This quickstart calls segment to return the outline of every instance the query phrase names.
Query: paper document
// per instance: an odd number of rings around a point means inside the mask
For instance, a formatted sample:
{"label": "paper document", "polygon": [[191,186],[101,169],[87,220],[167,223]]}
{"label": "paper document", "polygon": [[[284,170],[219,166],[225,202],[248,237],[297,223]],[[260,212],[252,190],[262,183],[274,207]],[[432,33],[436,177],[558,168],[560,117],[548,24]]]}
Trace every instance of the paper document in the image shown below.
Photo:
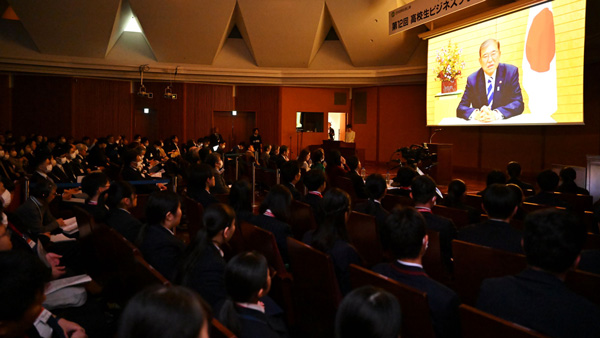
{"label": "paper document", "polygon": [[84,275],[79,275],[71,277],[54,280],[48,283],[47,282],[45,293],[47,295],[56,291],[67,287],[72,286],[83,284],[92,281],[92,278],[86,274],[82,274]]}

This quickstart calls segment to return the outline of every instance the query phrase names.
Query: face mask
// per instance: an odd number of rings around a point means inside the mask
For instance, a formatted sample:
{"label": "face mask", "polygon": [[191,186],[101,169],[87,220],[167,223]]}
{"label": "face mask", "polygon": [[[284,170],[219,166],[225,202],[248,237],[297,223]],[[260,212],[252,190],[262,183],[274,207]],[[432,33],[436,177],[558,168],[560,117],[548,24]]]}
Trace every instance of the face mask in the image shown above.
{"label": "face mask", "polygon": [[46,173],[47,173],[51,172],[53,167],[52,164],[48,164],[45,169],[46,169],[45,172]]}
{"label": "face mask", "polygon": [[5,190],[1,197],[2,198],[4,202],[3,201],[3,206],[6,207],[10,205],[12,200],[10,192],[7,190]]}

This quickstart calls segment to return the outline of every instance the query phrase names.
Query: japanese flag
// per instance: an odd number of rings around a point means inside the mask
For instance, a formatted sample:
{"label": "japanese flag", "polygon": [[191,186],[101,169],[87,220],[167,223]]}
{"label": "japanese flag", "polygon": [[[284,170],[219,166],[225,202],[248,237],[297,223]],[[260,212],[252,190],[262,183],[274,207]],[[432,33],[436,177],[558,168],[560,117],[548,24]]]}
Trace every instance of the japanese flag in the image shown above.
{"label": "japanese flag", "polygon": [[552,9],[552,2],[548,2],[530,8],[525,42],[522,68],[523,78],[522,83],[525,90],[529,96],[529,102],[528,104],[531,114],[543,117],[548,117],[555,113],[557,109],[557,98],[556,59],[555,36],[554,21]]}

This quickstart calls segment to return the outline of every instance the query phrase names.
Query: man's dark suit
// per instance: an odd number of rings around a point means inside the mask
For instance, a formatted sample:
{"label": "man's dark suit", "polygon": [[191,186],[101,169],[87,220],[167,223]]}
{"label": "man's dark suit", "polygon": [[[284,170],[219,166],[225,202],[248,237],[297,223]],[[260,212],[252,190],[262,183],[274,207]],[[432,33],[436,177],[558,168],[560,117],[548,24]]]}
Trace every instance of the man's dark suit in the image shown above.
{"label": "man's dark suit", "polygon": [[548,273],[531,269],[527,269],[516,275],[484,280],[481,286],[477,307],[481,310],[553,337],[600,337],[600,309],[593,303],[569,290],[557,277]]}
{"label": "man's dark suit", "polygon": [[204,189],[202,189],[197,192],[191,193],[188,194],[188,196],[196,201],[201,204],[205,209],[209,206],[214,203],[219,203],[215,196],[211,194],[207,191]]}
{"label": "man's dark suit", "polygon": [[357,212],[368,214],[375,217],[377,226],[379,230],[379,233],[381,233],[381,230],[385,223],[386,218],[389,216],[390,212],[383,208],[382,204],[370,199],[366,202],[358,204],[355,208]]}
{"label": "man's dark suit", "polygon": [[310,206],[311,206],[316,222],[319,223],[322,217],[322,202],[323,198],[319,196],[314,194],[309,193],[304,196],[304,197],[302,201]]}
{"label": "man's dark suit", "polygon": [[[130,166],[125,166],[121,174],[123,180],[128,181],[137,181],[150,180],[153,178],[142,173],[138,170],[133,168]],[[135,186],[135,189],[138,194],[149,194],[161,190],[153,183],[148,184],[139,184]]]}
{"label": "man's dark suit", "polygon": [[439,232],[440,236],[440,247],[442,259],[444,264],[451,273],[452,270],[452,240],[456,238],[457,234],[457,231],[453,221],[447,218],[435,215],[430,212],[420,211],[423,209],[418,209],[426,220],[427,229]]}
{"label": "man's dark suit", "polygon": [[433,327],[437,337],[460,337],[458,307],[460,303],[458,296],[454,291],[432,279],[428,277],[424,270],[418,267],[404,265],[397,261],[392,263],[382,263],[374,266],[373,271],[393,279],[401,283],[427,293],[427,298],[431,314]]}
{"label": "man's dark suit", "polygon": [[291,231],[291,226],[288,224],[277,219],[277,218],[264,215],[257,215],[254,220],[254,224],[263,229],[271,232],[274,236],[277,243],[278,248],[283,259],[287,264],[289,261],[289,257],[287,247],[287,237],[292,236]]}
{"label": "man's dark suit", "polygon": [[461,229],[458,233],[458,239],[464,241],[496,249],[522,254],[523,252],[521,245],[522,236],[522,232],[514,228],[508,223],[495,220],[488,220],[482,223],[468,226]]}
{"label": "man's dark suit", "polygon": [[240,338],[253,338],[257,337],[266,338],[272,338],[287,337],[287,330],[282,319],[278,317],[273,317],[259,311],[239,306],[235,306],[235,309],[239,316],[241,327],[241,331],[239,335]]}
{"label": "man's dark suit", "polygon": [[[524,111],[524,104],[520,87],[519,82],[518,68],[512,65],[500,63],[497,69],[495,80],[493,100],[491,110],[497,110],[506,118],[504,119],[519,115]],[[487,104],[487,87],[483,70],[481,68],[468,77],[466,87],[461,100],[457,109],[457,117],[465,119],[469,119],[473,111]]]}
{"label": "man's dark suit", "polygon": [[227,294],[224,277],[226,263],[224,259],[220,254],[219,250],[213,244],[208,244],[198,261],[191,271],[187,271],[188,276],[184,284],[198,292],[211,306],[215,310],[222,305],[223,301],[227,298]]}
{"label": "man's dark suit", "polygon": [[365,187],[365,183],[360,175],[354,170],[350,170],[349,172],[344,175],[352,181],[357,198],[362,199],[368,199],[368,195]]}
{"label": "man's dark suit", "polygon": [[21,231],[27,232],[33,239],[36,239],[40,233],[50,232],[60,227],[54,216],[51,213],[47,205],[40,203],[38,204],[33,201],[33,197],[31,197],[16,209],[16,214],[21,223],[19,227]]}
{"label": "man's dark suit", "polygon": [[157,223],[153,225],[147,225],[142,244],[140,246],[140,250],[145,260],[166,278],[170,280],[174,277],[175,270],[178,260],[183,252],[185,244],[177,238],[165,228]]}
{"label": "man's dark suit", "polygon": [[289,182],[284,182],[283,185],[291,192],[292,196],[295,200],[301,201],[302,199],[302,194],[298,191],[294,185]]}
{"label": "man's dark suit", "polygon": [[122,209],[111,209],[108,213],[105,219],[105,223],[116,230],[128,240],[133,243],[136,243],[140,231],[142,227],[142,223],[136,218],[128,212]]}

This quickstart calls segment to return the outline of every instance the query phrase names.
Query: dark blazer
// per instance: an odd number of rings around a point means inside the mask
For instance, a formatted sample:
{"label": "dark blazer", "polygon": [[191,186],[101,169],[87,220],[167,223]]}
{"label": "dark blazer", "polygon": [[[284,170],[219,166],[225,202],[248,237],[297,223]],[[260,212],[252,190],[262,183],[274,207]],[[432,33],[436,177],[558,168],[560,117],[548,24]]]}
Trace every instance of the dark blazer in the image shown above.
{"label": "dark blazer", "polygon": [[287,237],[292,236],[291,230],[291,226],[288,224],[279,220],[274,217],[263,215],[259,215],[254,218],[254,224],[261,228],[266,230],[272,232],[275,238],[279,250],[284,262],[289,264],[289,257],[287,247]]}
{"label": "dark blazer", "polygon": [[136,243],[140,231],[142,227],[142,223],[136,218],[128,212],[122,209],[113,209],[109,210],[105,219],[105,223],[116,230],[128,240],[133,243]]}
{"label": "dark blazer", "polygon": [[389,215],[391,213],[382,207],[381,203],[378,203],[371,199],[366,202],[358,204],[355,208],[357,212],[368,214],[375,217],[377,226],[380,230],[385,224],[385,220]]}
{"label": "dark blazer", "polygon": [[189,276],[185,282],[185,285],[197,291],[211,306],[215,310],[220,307],[227,297],[227,292],[225,286],[224,276],[226,263],[224,259],[220,254],[219,250],[213,245],[208,245],[203,254],[195,265],[192,270],[188,272]]}
{"label": "dark blazer", "polygon": [[512,178],[507,181],[507,184],[515,184],[520,187],[523,191],[527,190],[531,190],[535,192],[535,189],[533,185],[527,183],[522,181],[517,178]]}
{"label": "dark blazer", "polygon": [[104,222],[105,219],[108,212],[108,210],[104,205],[100,205],[96,204],[97,205],[90,204],[87,202],[80,206],[86,211],[93,217],[96,222]]}
{"label": "dark blazer", "polygon": [[525,199],[525,202],[535,203],[538,204],[550,206],[559,207],[569,208],[570,206],[568,203],[562,200],[552,193],[542,191],[537,194],[529,197]]}
{"label": "dark blazer", "polygon": [[31,197],[20,206],[19,206],[15,212],[21,222],[20,227],[22,231],[26,232],[36,240],[39,233],[50,232],[59,228],[59,226],[55,218],[51,213],[47,205],[40,203],[41,205],[36,204]]}
{"label": "dark blazer", "polygon": [[300,201],[302,200],[302,194],[298,191],[294,185],[289,182],[284,182],[283,185],[290,190],[294,199]]}
{"label": "dark blazer", "polygon": [[427,229],[433,230],[439,232],[440,236],[440,249],[443,262],[449,271],[452,272],[452,240],[457,238],[457,231],[453,221],[447,218],[436,215],[429,212],[421,212],[425,219],[427,225]]}
{"label": "dark blazer", "polygon": [[[518,68],[509,64],[500,63],[497,69],[494,88],[494,96],[491,110],[497,110],[506,118],[508,118],[519,115],[524,111],[524,105],[519,80]],[[487,104],[487,91],[484,73],[481,68],[468,77],[466,87],[461,100],[457,109],[457,117],[465,119],[469,118],[474,110],[478,109]]]}
{"label": "dark blazer", "polygon": [[484,311],[547,335],[553,337],[600,337],[600,309],[593,303],[569,290],[557,277],[548,273],[531,269],[527,269],[516,275],[484,280],[481,286],[477,307]]}
{"label": "dark blazer", "polygon": [[316,222],[319,223],[322,217],[322,200],[323,198],[313,194],[307,193],[304,197],[302,201],[303,202],[311,206]]}
{"label": "dark blazer", "polygon": [[215,179],[215,186],[211,187],[210,189],[210,193],[213,194],[229,194],[230,190],[225,181],[225,180],[221,174],[215,169],[213,171]]}
{"label": "dark blazer", "polygon": [[219,203],[215,196],[211,194],[207,191],[204,189],[202,189],[198,191],[187,195],[189,196],[189,197],[202,204],[203,207],[206,208],[210,205],[214,203]]}
{"label": "dark blazer", "polygon": [[368,199],[368,195],[365,187],[365,183],[360,175],[354,170],[351,170],[344,175],[352,181],[357,198],[362,199]]}
{"label": "dark blazer", "polygon": [[140,246],[140,250],[145,260],[166,278],[170,280],[174,277],[177,263],[183,251],[185,246],[183,242],[172,234],[165,228],[158,224],[147,225],[142,242]]}
{"label": "dark blazer", "polygon": [[[333,247],[325,252],[326,254],[330,255],[341,292],[344,295],[350,292],[352,289],[350,281],[350,277],[349,268],[350,264],[355,264],[360,266],[364,265],[362,259],[354,247],[344,240],[339,239],[334,242]],[[312,230],[305,233],[302,240],[304,243],[312,246],[313,237],[315,230]]]}
{"label": "dark blazer", "polygon": [[496,249],[522,254],[523,252],[521,245],[522,236],[522,232],[514,228],[508,223],[495,220],[488,220],[478,224],[468,226],[461,229],[458,233],[458,239],[464,241]]}
{"label": "dark blazer", "polygon": [[[152,179],[151,177],[147,176],[136,169],[135,169],[128,165],[125,165],[121,173],[123,180],[128,181],[140,181]],[[153,183],[148,184],[143,184],[135,185],[135,189],[138,194],[149,194],[161,190]]]}
{"label": "dark blazer", "polygon": [[264,338],[273,338],[288,337],[287,330],[283,321],[279,318],[270,316],[257,310],[246,308],[236,305],[235,308],[241,323],[241,331],[239,335],[240,338],[255,338],[259,337]]}
{"label": "dark blazer", "polygon": [[574,182],[563,182],[557,189],[558,192],[575,194],[590,195],[589,191],[584,188],[580,187]]}
{"label": "dark blazer", "polygon": [[458,296],[454,291],[442,284],[430,278],[422,268],[404,265],[397,261],[390,263],[382,263],[375,266],[373,271],[393,279],[401,283],[427,293],[428,304],[430,309],[433,327],[437,337],[460,337],[460,333],[458,309],[460,302]]}

